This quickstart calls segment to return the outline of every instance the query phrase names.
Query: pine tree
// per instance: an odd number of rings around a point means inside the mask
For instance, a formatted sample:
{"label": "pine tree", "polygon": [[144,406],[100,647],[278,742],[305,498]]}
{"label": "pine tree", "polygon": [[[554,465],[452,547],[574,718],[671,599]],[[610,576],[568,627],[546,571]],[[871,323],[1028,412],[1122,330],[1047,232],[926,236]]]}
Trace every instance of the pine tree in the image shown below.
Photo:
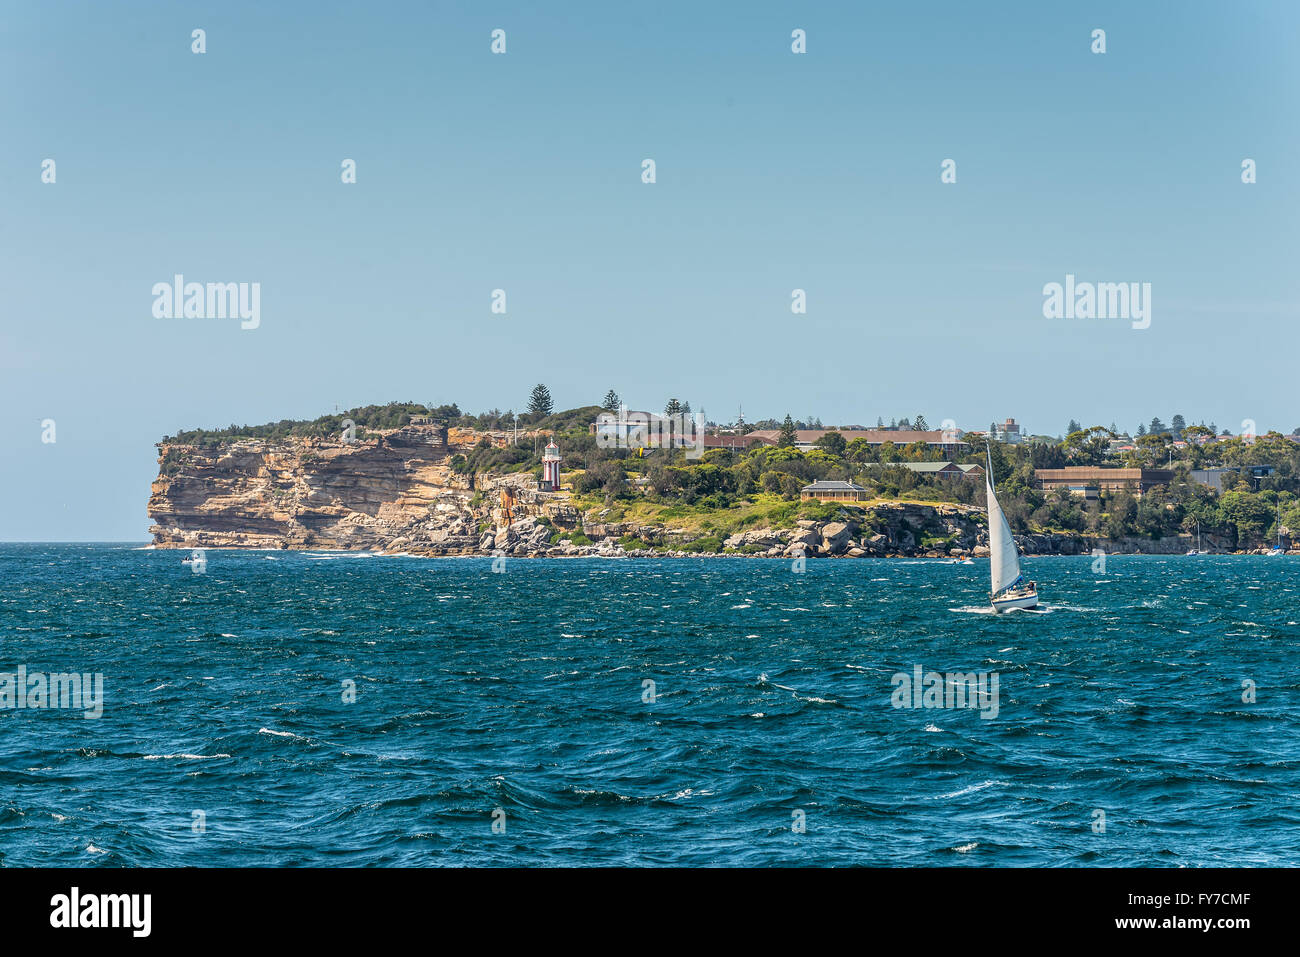
{"label": "pine tree", "polygon": [[691,407],[689,401],[683,401],[681,408],[681,413],[685,415],[691,415]]}
{"label": "pine tree", "polygon": [[797,439],[795,426],[789,413],[787,413],[781,428],[778,443],[778,447],[790,447],[794,445]]}
{"label": "pine tree", "polygon": [[1164,423],[1157,417],[1153,417],[1148,427],[1149,434],[1157,435],[1165,432],[1168,430]]}
{"label": "pine tree", "polygon": [[1139,437],[1146,435],[1147,430],[1144,424],[1140,423],[1135,434]]}
{"label": "pine tree", "polygon": [[613,413],[617,412],[621,404],[621,400],[617,393],[611,388],[607,393],[603,401],[601,408],[605,411]]}
{"label": "pine tree", "polygon": [[1186,427],[1185,418],[1180,414],[1175,414],[1171,421],[1170,428],[1173,434],[1173,438],[1177,440],[1181,438],[1182,433]]}
{"label": "pine tree", "polygon": [[1076,432],[1081,431],[1082,427],[1078,421],[1070,419],[1067,428],[1067,436]]}
{"label": "pine tree", "polygon": [[878,416],[877,425],[877,430],[883,430],[884,428],[883,418]]}
{"label": "pine tree", "polygon": [[676,416],[682,412],[682,406],[679,400],[675,398],[671,398],[665,406],[665,416]]}
{"label": "pine tree", "polygon": [[527,409],[530,414],[545,416],[552,414],[553,410],[553,400],[547,387],[539,382],[531,392]]}
{"label": "pine tree", "polygon": [[913,422],[913,428],[918,431],[929,431],[928,423],[926,421],[923,415],[917,415]]}

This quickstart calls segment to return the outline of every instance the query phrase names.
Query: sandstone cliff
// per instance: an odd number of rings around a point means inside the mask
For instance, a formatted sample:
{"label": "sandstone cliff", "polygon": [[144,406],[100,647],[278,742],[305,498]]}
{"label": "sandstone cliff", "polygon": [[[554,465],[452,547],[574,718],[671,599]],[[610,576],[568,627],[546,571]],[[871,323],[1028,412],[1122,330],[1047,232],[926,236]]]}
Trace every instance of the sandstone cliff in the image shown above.
{"label": "sandstone cliff", "polygon": [[[532,472],[469,476],[452,469],[452,456],[469,451],[484,435],[430,424],[380,431],[358,442],[313,438],[235,439],[204,446],[174,442],[159,443],[159,472],[148,504],[154,546],[175,548],[216,547],[364,550],[434,556],[479,554],[526,556],[731,554],[776,557],[987,556],[984,509],[968,505],[902,502],[843,507],[834,520],[801,520],[788,528],[744,529],[706,547],[700,532],[671,525],[605,521],[610,509],[595,508],[580,514],[567,492],[540,492]],[[1190,547],[1189,540],[1098,542],[1078,534],[1042,534],[1016,536],[1023,554],[1087,554],[1096,546],[1110,553],[1139,551],[1177,553]]]}
{"label": "sandstone cliff", "polygon": [[500,486],[514,490],[513,518],[543,515],[549,505],[529,474],[514,474],[478,482],[451,469],[451,456],[476,442],[474,434],[453,435],[449,445],[447,430],[437,426],[410,426],[354,443],[326,439],[232,440],[215,447],[160,443],[160,474],[153,484],[148,507],[154,544],[160,547],[219,547],[401,550],[431,554],[477,553],[484,528],[505,524],[500,505]]}

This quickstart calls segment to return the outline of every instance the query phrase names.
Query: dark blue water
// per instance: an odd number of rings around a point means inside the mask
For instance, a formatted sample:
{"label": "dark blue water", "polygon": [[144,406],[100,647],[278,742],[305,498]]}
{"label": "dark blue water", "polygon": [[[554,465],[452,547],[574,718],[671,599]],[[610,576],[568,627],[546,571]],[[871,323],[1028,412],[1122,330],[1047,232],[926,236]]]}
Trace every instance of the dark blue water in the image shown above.
{"label": "dark blue water", "polygon": [[[487,558],[436,560],[209,550],[206,574],[192,574],[179,552],[106,545],[0,545],[0,672],[102,672],[106,704],[100,720],[65,710],[0,710],[0,863],[7,865],[1217,865],[1300,864],[1300,589],[1300,560],[1256,557],[1110,557],[1101,575],[1088,557],[1031,560],[1047,609],[1042,613],[984,614],[989,568],[891,560],[809,561],[803,575],[786,562],[751,560],[510,560],[498,575]],[[925,670],[999,673],[997,718],[969,709],[902,709],[891,706],[892,674]],[[1244,679],[1257,683],[1256,702],[1242,703]],[[356,702],[343,702],[346,679],[356,681]],[[1105,834],[1094,833],[1095,810],[1105,811]]]}

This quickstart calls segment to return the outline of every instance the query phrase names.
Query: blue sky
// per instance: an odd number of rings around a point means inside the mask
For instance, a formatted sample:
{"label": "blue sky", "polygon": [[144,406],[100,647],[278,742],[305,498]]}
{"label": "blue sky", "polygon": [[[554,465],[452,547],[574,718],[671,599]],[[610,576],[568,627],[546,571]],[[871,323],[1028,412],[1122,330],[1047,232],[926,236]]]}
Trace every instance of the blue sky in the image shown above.
{"label": "blue sky", "polygon": [[[717,418],[816,415],[831,424],[919,414],[976,429],[1011,415],[1036,432],[1061,433],[1069,419],[1134,428],[1154,415],[1289,429],[1300,424],[1295,392],[1300,286],[1297,269],[1297,4],[597,4],[117,4],[49,2],[0,4],[0,276],[5,296],[0,328],[0,540],[145,540],[156,440],[180,428],[261,422],[392,400],[458,403],[465,410],[521,408],[533,383],[547,382],[560,408],[595,403],[612,386],[634,407],[658,408],[675,395]],[[262,324],[153,318],[151,286],[178,273],[198,282],[261,282]],[[1152,322],[1044,319],[1042,287],[1070,273],[1082,281],[1152,283]],[[790,313],[792,289],[807,290],[808,314]],[[507,315],[489,312],[494,288],[507,290]],[[807,54],[790,53],[793,28],[807,30]],[[490,54],[492,29],[506,30],[507,54]],[[344,158],[357,161],[357,184],[339,182]],[[192,29],[206,29],[207,53],[191,54]],[[1090,53],[1092,29],[1106,30],[1107,53]],[[1240,182],[1245,157],[1258,162],[1258,183]],[[956,160],[957,184],[940,183],[940,163]],[[641,183],[642,159],[657,161],[657,183]],[[57,183],[40,182],[43,159],[57,161]],[[56,420],[57,443],[40,442],[44,418]]]}

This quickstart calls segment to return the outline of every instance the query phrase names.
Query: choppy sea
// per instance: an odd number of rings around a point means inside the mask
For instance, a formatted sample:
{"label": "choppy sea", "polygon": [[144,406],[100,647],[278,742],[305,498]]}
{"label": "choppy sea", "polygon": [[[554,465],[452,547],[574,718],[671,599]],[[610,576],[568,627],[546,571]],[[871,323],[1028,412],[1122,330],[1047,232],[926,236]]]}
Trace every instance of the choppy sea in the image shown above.
{"label": "choppy sea", "polygon": [[[787,561],[728,558],[523,560],[401,558],[361,554],[208,550],[202,574],[181,563],[188,553],[109,544],[0,545],[0,674],[27,674],[26,690],[0,676],[0,865],[143,865],[620,865],[1191,866],[1300,864],[1300,558],[1144,556],[1029,558],[1044,604],[1039,612],[988,613],[988,566],[901,560],[809,561],[801,574]],[[919,667],[925,673],[998,675],[996,716],[989,707],[900,707],[896,688]],[[86,719],[86,709],[34,707],[32,675],[100,674],[102,715]]]}

